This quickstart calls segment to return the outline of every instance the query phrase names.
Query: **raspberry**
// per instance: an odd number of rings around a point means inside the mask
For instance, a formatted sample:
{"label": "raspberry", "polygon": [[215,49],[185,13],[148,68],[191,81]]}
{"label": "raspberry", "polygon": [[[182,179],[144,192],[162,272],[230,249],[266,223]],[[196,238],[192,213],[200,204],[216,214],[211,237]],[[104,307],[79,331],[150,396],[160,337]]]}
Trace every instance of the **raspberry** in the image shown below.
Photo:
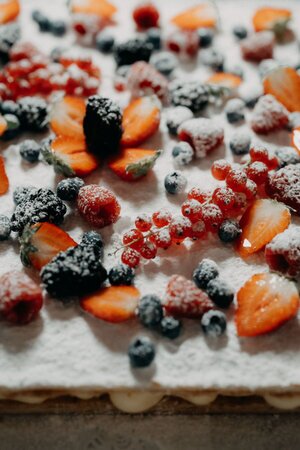
{"label": "raspberry", "polygon": [[197,200],[191,199],[193,200],[188,200],[183,203],[181,208],[182,214],[182,215],[186,217],[193,223],[197,222],[198,221],[202,218],[202,205]]}
{"label": "raspberry", "polygon": [[146,232],[150,230],[152,226],[152,220],[150,216],[146,214],[141,214],[136,218],[135,223],[135,225],[138,230],[142,232]]}
{"label": "raspberry", "polygon": [[170,85],[170,89],[171,101],[174,106],[183,106],[189,108],[193,112],[198,112],[202,110],[206,107],[209,102],[209,91],[207,86],[197,81],[190,81],[174,80]]}
{"label": "raspberry", "polygon": [[166,294],[163,300],[163,304],[167,314],[177,317],[197,318],[201,318],[204,313],[214,308],[214,305],[205,292],[197,288],[193,282],[180,275],[173,275],[169,280],[166,290]]}
{"label": "raspberry", "polygon": [[132,248],[136,250],[140,250],[144,242],[144,238],[142,232],[136,229],[131,229],[130,231],[126,232],[123,236],[123,244]]}
{"label": "raspberry", "polygon": [[207,230],[212,232],[216,232],[224,219],[223,214],[221,210],[218,205],[212,204],[207,204],[203,206],[202,213],[202,219],[205,224]]}
{"label": "raspberry", "polygon": [[265,247],[265,253],[266,261],[272,270],[278,271],[291,277],[298,277],[300,273],[300,229],[297,227],[289,227],[288,229],[274,237],[272,241]]}
{"label": "raspberry", "polygon": [[152,44],[143,39],[139,38],[134,38],[136,39],[131,39],[121,44],[115,46],[114,51],[114,56],[117,66],[130,65],[138,61],[144,61],[148,62],[150,58],[153,48]]}
{"label": "raspberry", "polygon": [[159,228],[169,225],[172,219],[172,215],[171,214],[168,210],[164,209],[159,210],[161,211],[154,212],[152,216],[152,220],[155,226],[156,226]]}
{"label": "raspberry", "polygon": [[136,98],[154,94],[163,102],[167,101],[168,97],[168,80],[159,72],[155,68],[149,64],[143,61],[139,61],[132,65],[128,72],[127,79],[127,86],[132,95],[132,97]]}
{"label": "raspberry", "polygon": [[192,231],[191,235],[192,239],[199,239],[204,237],[206,233],[206,229],[205,224],[202,220],[199,221],[192,224]]}
{"label": "raspberry", "polygon": [[196,158],[203,158],[212,151],[222,144],[224,137],[224,129],[211,119],[201,118],[194,118],[196,119],[191,119],[185,122],[180,126],[178,131],[178,135],[181,140],[186,141],[191,144],[194,149]]}
{"label": "raspberry", "polygon": [[140,253],[143,258],[148,259],[153,259],[156,257],[157,253],[157,248],[153,241],[146,241],[142,246],[140,249]]}
{"label": "raspberry", "polygon": [[248,176],[250,180],[254,181],[257,185],[263,184],[265,181],[268,175],[268,168],[265,163],[264,163],[260,161],[255,161],[248,166],[246,170],[247,176]]}
{"label": "raspberry", "polygon": [[150,239],[156,246],[158,248],[167,249],[171,246],[172,242],[172,241],[169,230],[166,228],[160,230],[151,236]]}
{"label": "raspberry", "polygon": [[214,161],[212,165],[211,170],[213,177],[218,180],[222,181],[226,179],[226,177],[231,169],[231,165],[228,161],[224,159],[219,159],[221,160]]}
{"label": "raspberry", "polygon": [[265,95],[259,99],[257,103],[254,108],[251,120],[251,127],[256,133],[265,134],[269,133],[269,132],[285,128],[288,123],[289,119],[289,114],[286,108],[280,103],[271,95]]}
{"label": "raspberry", "polygon": [[273,51],[275,39],[273,33],[269,31],[263,31],[254,34],[247,38],[241,41],[241,49],[242,55],[244,59],[252,61],[259,62],[265,59],[273,59]]}
{"label": "raspberry", "polygon": [[131,248],[126,248],[123,252],[121,258],[122,262],[132,268],[134,268],[138,265],[140,261],[140,257],[139,253],[135,250]]}
{"label": "raspberry", "polygon": [[157,27],[159,19],[159,13],[155,5],[150,2],[145,2],[135,8],[133,12],[133,18],[138,28],[143,29],[148,29],[152,27]]}
{"label": "raspberry", "polygon": [[268,176],[265,187],[267,195],[271,198],[284,203],[293,209],[297,215],[300,215],[300,164],[296,164],[294,165],[290,165],[278,170],[277,172],[272,172],[268,174]]}
{"label": "raspberry", "polygon": [[188,199],[194,199],[201,203],[202,204],[206,202],[211,198],[212,194],[212,192],[208,191],[204,191],[199,188],[195,187],[191,189],[188,194]]}
{"label": "raspberry", "polygon": [[114,223],[118,220],[121,208],[117,199],[111,191],[103,187],[91,184],[91,185],[83,186],[79,191],[77,203],[80,214],[93,226],[101,228]]}
{"label": "raspberry", "polygon": [[226,182],[227,186],[231,188],[234,192],[243,192],[247,182],[247,176],[244,170],[240,169],[232,169],[228,174],[226,178]]}
{"label": "raspberry", "polygon": [[190,31],[174,30],[166,39],[166,47],[171,51],[177,54],[183,55],[194,56],[198,53],[199,47],[199,37],[196,31]]}
{"label": "raspberry", "polygon": [[179,244],[185,240],[186,238],[191,237],[191,232],[192,232],[190,220],[185,217],[179,216],[174,216],[171,222],[169,229],[171,238],[174,243]]}
{"label": "raspberry", "polygon": [[212,202],[218,206],[222,211],[226,211],[230,210],[233,206],[235,199],[235,195],[232,189],[231,189],[227,187],[220,187],[215,190],[212,197]]}
{"label": "raspberry", "polygon": [[30,322],[36,318],[43,304],[42,291],[39,286],[28,277],[25,273],[14,271],[6,273],[0,277],[0,315],[9,322],[22,325]]}

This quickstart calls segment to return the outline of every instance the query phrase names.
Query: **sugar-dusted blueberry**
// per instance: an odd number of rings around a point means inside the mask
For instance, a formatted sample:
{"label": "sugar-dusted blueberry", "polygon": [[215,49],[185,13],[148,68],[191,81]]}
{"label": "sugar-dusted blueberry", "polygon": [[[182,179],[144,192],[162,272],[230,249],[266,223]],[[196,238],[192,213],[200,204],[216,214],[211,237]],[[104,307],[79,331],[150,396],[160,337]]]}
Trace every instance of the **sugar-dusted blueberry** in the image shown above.
{"label": "sugar-dusted blueberry", "polygon": [[125,285],[131,285],[135,275],[135,273],[133,269],[127,265],[121,264],[119,264],[110,269],[108,276],[110,284],[114,286]]}
{"label": "sugar-dusted blueberry", "polygon": [[85,185],[84,181],[80,178],[76,177],[74,178],[68,178],[64,179],[58,183],[57,188],[57,196],[62,200],[67,201],[71,201],[76,200],[77,197],[80,189]]}
{"label": "sugar-dusted blueberry", "polygon": [[227,323],[225,314],[223,312],[215,310],[210,310],[203,315],[201,321],[201,326],[203,331],[207,336],[214,337],[218,337],[222,335],[226,331]]}
{"label": "sugar-dusted blueberry", "polygon": [[208,282],[206,287],[206,291],[208,295],[217,307],[224,308],[228,308],[233,301],[234,297],[234,293],[233,289],[229,286],[227,282],[220,278],[216,277]]}
{"label": "sugar-dusted blueberry", "polygon": [[177,135],[177,132],[180,125],[184,122],[188,120],[193,118],[194,116],[193,112],[187,107],[183,106],[177,106],[173,108],[170,108],[167,112],[166,118],[166,122],[169,132],[173,135]]}
{"label": "sugar-dusted blueberry", "polygon": [[153,47],[154,50],[159,50],[161,47],[161,31],[159,28],[153,27],[149,29],[148,29],[146,33],[146,37],[147,41],[151,43]]}
{"label": "sugar-dusted blueberry", "polygon": [[139,337],[135,339],[130,345],[128,351],[130,362],[132,367],[137,368],[141,368],[149,366],[155,358],[155,347],[151,340],[147,337]]}
{"label": "sugar-dusted blueberry", "polygon": [[244,101],[238,98],[233,98],[235,99],[231,99],[226,103],[225,110],[226,116],[229,123],[236,123],[244,120],[245,116],[244,111],[245,105]]}
{"label": "sugar-dusted blueberry", "polygon": [[50,22],[50,30],[52,34],[58,37],[59,37],[63,36],[66,32],[67,30],[67,26],[65,21],[61,20],[54,20]]}
{"label": "sugar-dusted blueberry", "polygon": [[166,76],[168,76],[175,70],[178,65],[178,61],[174,54],[168,51],[165,51],[154,54],[151,58],[150,62],[156,69],[156,70]]}
{"label": "sugar-dusted blueberry", "polygon": [[96,37],[96,45],[97,49],[103,53],[110,53],[113,49],[115,41],[113,34],[106,30],[99,32]]}
{"label": "sugar-dusted blueberry", "polygon": [[231,138],[229,144],[230,149],[232,153],[238,156],[240,155],[244,155],[248,153],[249,153],[251,144],[251,137],[250,133],[246,130],[239,130],[235,132],[234,133]]}
{"label": "sugar-dusted blueberry", "polygon": [[300,155],[294,147],[279,147],[275,150],[275,154],[278,159],[279,163],[279,168],[285,167],[286,166],[290,164],[296,164],[300,163]]}
{"label": "sugar-dusted blueberry", "polygon": [[180,165],[181,166],[187,165],[193,160],[194,152],[194,151],[190,144],[187,142],[182,141],[178,143],[173,147],[172,151],[172,155],[176,164]]}
{"label": "sugar-dusted blueberry", "polygon": [[270,72],[279,67],[279,62],[271,58],[269,59],[265,59],[261,61],[258,67],[258,71],[261,78],[262,79]]}
{"label": "sugar-dusted blueberry", "polygon": [[15,116],[18,116],[19,110],[19,106],[15,101],[11,100],[6,100],[2,102],[0,106],[0,110],[2,114],[2,115],[7,114],[11,114]]}
{"label": "sugar-dusted blueberry", "polygon": [[165,177],[164,184],[166,191],[170,194],[175,195],[180,193],[183,192],[187,183],[187,180],[183,173],[179,171],[174,171],[169,174]]}
{"label": "sugar-dusted blueberry", "polygon": [[213,260],[206,258],[200,262],[200,263],[193,273],[193,279],[198,288],[202,289],[206,289],[207,286],[210,281],[216,278],[219,274],[218,266],[217,265]]}
{"label": "sugar-dusted blueberry", "polygon": [[154,328],[159,325],[163,317],[163,310],[162,303],[159,297],[155,295],[146,295],[140,299],[138,310],[138,316],[142,324],[146,327],[150,328]]}
{"label": "sugar-dusted blueberry", "polygon": [[165,316],[162,320],[160,324],[160,330],[162,335],[170,339],[175,339],[180,335],[182,327],[182,323],[179,319],[169,316]]}
{"label": "sugar-dusted blueberry", "polygon": [[247,38],[248,32],[247,28],[241,25],[237,25],[233,28],[232,32],[233,31],[234,36],[240,40]]}
{"label": "sugar-dusted blueberry", "polygon": [[209,47],[212,43],[213,42],[214,34],[213,30],[209,28],[199,28],[197,32],[198,32],[199,40],[200,47],[203,48]]}
{"label": "sugar-dusted blueberry", "polygon": [[40,11],[38,10],[34,10],[32,13],[32,19],[38,24],[40,31],[45,32],[46,32],[50,31],[51,27],[51,23],[47,16]]}
{"label": "sugar-dusted blueberry", "polygon": [[214,70],[218,71],[222,71],[224,63],[224,55],[218,50],[214,48],[208,48],[210,49],[206,49],[201,52],[201,59],[204,65],[208,66]]}
{"label": "sugar-dusted blueberry", "polygon": [[14,139],[20,133],[21,129],[20,121],[16,115],[10,114],[4,114],[3,117],[7,123],[7,127],[5,132],[2,136],[2,139],[7,140]]}
{"label": "sugar-dusted blueberry", "polygon": [[225,219],[222,223],[218,231],[218,235],[221,241],[226,243],[230,243],[235,241],[240,235],[242,230],[241,229],[238,222],[234,220],[230,219]]}
{"label": "sugar-dusted blueberry", "polygon": [[11,226],[10,219],[6,216],[2,214],[0,214],[0,241],[4,241],[8,239],[10,235],[11,231]]}
{"label": "sugar-dusted blueberry", "polygon": [[33,140],[26,140],[21,143],[21,144],[19,148],[20,154],[23,159],[28,162],[33,163],[37,162],[39,159],[41,148],[40,144]]}

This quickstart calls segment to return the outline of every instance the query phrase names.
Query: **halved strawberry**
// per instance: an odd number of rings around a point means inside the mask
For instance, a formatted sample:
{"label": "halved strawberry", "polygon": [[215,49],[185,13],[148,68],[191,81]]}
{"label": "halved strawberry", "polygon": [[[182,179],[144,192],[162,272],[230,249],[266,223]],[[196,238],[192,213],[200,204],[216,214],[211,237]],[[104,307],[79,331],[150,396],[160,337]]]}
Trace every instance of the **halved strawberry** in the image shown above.
{"label": "halved strawberry", "polygon": [[216,10],[213,5],[209,2],[203,3],[188,9],[172,18],[172,23],[178,27],[185,30],[195,30],[199,28],[206,27],[212,28],[216,27],[217,23],[217,15]]}
{"label": "halved strawberry", "polygon": [[60,251],[64,251],[71,247],[78,245],[67,233],[58,227],[48,222],[43,223],[38,223],[26,228],[25,229],[20,240],[21,245],[20,254],[22,262],[26,266],[32,266],[36,269],[39,270],[51,261]]}
{"label": "halved strawberry", "polygon": [[159,127],[160,121],[160,104],[156,96],[149,96],[147,97],[143,97],[132,101],[125,109],[123,113],[123,118],[122,122],[123,132],[121,143],[124,147],[134,147],[142,143],[156,132]]}
{"label": "halved strawberry", "polygon": [[299,153],[300,155],[300,128],[297,128],[293,130],[292,135],[292,144],[296,149]]}
{"label": "halved strawberry", "polygon": [[267,199],[260,199],[255,201],[245,212],[241,219],[240,224],[242,232],[238,240],[236,248],[240,255],[243,257],[250,255],[259,251],[267,244],[278,234],[285,230],[289,225],[291,221],[291,215],[289,209],[282,203]]}
{"label": "halved strawberry", "polygon": [[80,98],[71,96],[66,96],[61,99],[55,103],[52,109],[50,117],[50,124],[52,129],[55,134],[64,136],[68,136],[79,139],[84,138],[83,125],[83,120],[85,115],[86,109],[86,105],[84,100]]}
{"label": "halved strawberry", "polygon": [[67,136],[59,136],[47,146],[43,147],[43,154],[44,158],[48,164],[53,165],[57,172],[69,177],[76,175],[82,177],[86,176],[96,169],[99,165],[98,161],[95,156],[88,152],[85,141],[84,139],[74,138]]}
{"label": "halved strawberry", "polygon": [[71,0],[71,12],[78,14],[90,14],[97,15],[102,18],[110,19],[115,13],[117,9],[112,3],[107,0]]}
{"label": "halved strawberry", "polygon": [[3,116],[0,115],[0,136],[2,136],[5,132],[7,128],[7,123]]}
{"label": "halved strawberry", "polygon": [[221,86],[225,87],[229,89],[234,89],[238,87],[242,82],[242,78],[236,75],[230,73],[226,73],[220,72],[214,74],[208,78],[207,83]]}
{"label": "halved strawberry", "polygon": [[110,286],[102,289],[82,299],[80,303],[81,307],[87,312],[100,319],[113,323],[118,323],[123,322],[135,317],[136,313],[135,313],[140,296],[139,290],[133,286]]}
{"label": "halved strawberry", "polygon": [[292,14],[290,10],[286,9],[277,8],[269,7],[262,7],[256,11],[253,17],[253,25],[256,32],[262,31],[269,30],[273,31],[278,37],[282,36],[287,27],[287,25],[291,18]]}
{"label": "halved strawberry", "polygon": [[135,181],[146,175],[153,167],[157,158],[158,158],[161,153],[160,151],[144,149],[129,148],[123,149],[119,155],[110,161],[109,166],[112,171],[121,178],[126,181]]}
{"label": "halved strawberry", "polygon": [[0,195],[3,195],[8,191],[9,187],[9,181],[8,177],[6,173],[4,158],[1,155],[0,157]]}
{"label": "halved strawberry", "polygon": [[238,307],[235,315],[235,319],[238,335],[248,337],[260,335],[271,331],[277,328],[296,315],[299,307],[299,295],[296,287],[294,283],[281,276],[271,273],[261,273],[251,277],[237,293],[237,303]]}
{"label": "halved strawberry", "polygon": [[14,20],[19,15],[20,11],[20,7],[19,0],[5,0],[2,2],[0,2],[0,25],[7,23]]}
{"label": "halved strawberry", "polygon": [[300,76],[297,71],[290,67],[278,67],[270,72],[266,75],[263,81],[264,90],[265,94],[271,94],[291,112],[300,111]]}

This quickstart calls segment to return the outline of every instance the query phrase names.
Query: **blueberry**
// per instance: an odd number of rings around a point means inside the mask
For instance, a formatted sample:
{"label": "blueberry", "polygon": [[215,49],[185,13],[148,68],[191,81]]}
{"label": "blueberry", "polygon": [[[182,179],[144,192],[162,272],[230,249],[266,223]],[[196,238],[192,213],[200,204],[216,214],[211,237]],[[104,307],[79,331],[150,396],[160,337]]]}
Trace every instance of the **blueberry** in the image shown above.
{"label": "blueberry", "polygon": [[80,188],[84,186],[84,182],[81,178],[75,177],[77,178],[70,178],[64,179],[58,183],[56,193],[57,191],[57,196],[62,200],[67,201],[71,201],[76,200],[77,197],[79,192]]}
{"label": "blueberry", "polygon": [[251,144],[251,136],[248,131],[236,131],[232,136],[229,143],[230,149],[234,155],[243,155],[249,153]]}
{"label": "blueberry", "polygon": [[202,289],[206,289],[207,286],[210,281],[216,278],[219,274],[219,272],[217,264],[213,261],[207,258],[206,258],[201,261],[201,262],[195,270],[194,269],[193,276],[193,280],[198,288]]}
{"label": "blueberry", "polygon": [[184,106],[177,106],[169,109],[167,113],[166,122],[170,134],[171,134],[176,136],[179,126],[184,122],[194,117],[194,115],[192,111],[188,108]]}
{"label": "blueberry", "polygon": [[300,156],[296,149],[292,147],[280,147],[275,150],[275,154],[277,157],[279,161],[279,168],[285,167],[286,166],[290,164],[296,164],[300,163]]}
{"label": "blueberry", "polygon": [[296,111],[297,112],[291,112],[289,115],[289,122],[287,126],[288,130],[291,131],[295,128],[299,128],[300,126],[300,112]]}
{"label": "blueberry", "polygon": [[10,219],[6,216],[1,214],[0,217],[0,241],[4,241],[8,239],[10,235],[11,231],[11,226]]}
{"label": "blueberry", "polygon": [[40,145],[36,142],[32,140],[24,140],[26,141],[22,142],[19,149],[21,157],[26,161],[32,163],[38,162],[39,158],[41,149]]}
{"label": "blueberry", "polygon": [[164,181],[164,185],[166,190],[169,194],[175,195],[184,191],[184,189],[187,183],[187,180],[185,176],[179,171],[174,171],[166,176]]}
{"label": "blueberry", "polygon": [[245,103],[246,107],[252,109],[256,104],[259,99],[263,94],[260,86],[256,85],[253,86],[248,83],[244,84],[240,91],[241,98]]}
{"label": "blueberry", "polygon": [[261,61],[260,65],[259,63],[258,71],[261,78],[262,79],[270,72],[275,69],[279,67],[279,63],[273,59],[266,59],[262,61]]}
{"label": "blueberry", "polygon": [[217,307],[224,308],[228,308],[232,302],[234,298],[234,293],[231,287],[223,280],[217,277],[209,281],[207,285],[206,290],[208,295]]}
{"label": "blueberry", "polygon": [[80,244],[82,246],[91,246],[98,251],[98,255],[101,260],[103,258],[103,254],[104,244],[103,239],[100,233],[93,231],[88,231],[83,234]]}
{"label": "blueberry", "polygon": [[13,198],[15,205],[18,205],[24,201],[29,195],[31,193],[35,190],[37,190],[35,187],[31,186],[20,186],[16,188],[13,193]]}
{"label": "blueberry", "polygon": [[146,36],[146,40],[150,43],[152,44],[154,50],[159,50],[161,47],[161,32],[159,28],[151,28],[147,30]]}
{"label": "blueberry", "polygon": [[50,30],[54,36],[60,37],[63,36],[66,32],[67,31],[67,27],[66,23],[62,20],[55,20],[50,22]]}
{"label": "blueberry", "polygon": [[177,59],[171,52],[165,51],[164,52],[160,52],[153,55],[150,62],[156,69],[158,71],[163,74],[163,75],[168,76],[175,70],[178,65],[178,63]]}
{"label": "blueberry", "polygon": [[222,53],[218,50],[213,48],[201,51],[201,58],[204,65],[208,66],[214,70],[218,71],[222,71],[223,70],[224,62],[224,57]]}
{"label": "blueberry", "polygon": [[151,340],[147,337],[139,337],[134,340],[130,345],[128,351],[130,362],[132,367],[139,368],[146,367],[150,365],[154,359],[155,355],[155,349],[154,345]]}
{"label": "blueberry", "polygon": [[115,41],[115,39],[113,35],[107,31],[102,31],[97,34],[96,39],[96,46],[98,50],[104,53],[110,53],[113,49]]}
{"label": "blueberry", "polygon": [[175,318],[168,316],[163,318],[160,324],[160,330],[162,335],[170,339],[174,339],[178,337],[180,334],[182,328],[182,324],[181,321]]}
{"label": "blueberry", "polygon": [[241,233],[241,229],[238,222],[234,220],[227,219],[222,222],[222,223],[218,231],[218,233],[219,237],[222,242],[229,243],[233,242],[239,237]]}
{"label": "blueberry", "polygon": [[6,114],[11,114],[15,116],[18,116],[19,110],[19,105],[15,102],[11,100],[6,100],[1,104],[1,108],[0,108],[3,115]]}
{"label": "blueberry", "polygon": [[45,32],[46,32],[50,31],[51,27],[51,23],[49,19],[40,11],[38,10],[34,10],[32,13],[32,19],[38,24],[40,31]]}
{"label": "blueberry", "polygon": [[226,330],[227,323],[225,314],[223,312],[215,310],[210,310],[203,315],[201,321],[201,325],[202,329],[206,335],[213,337],[218,337],[222,335]]}
{"label": "blueberry", "polygon": [[125,285],[131,285],[133,278],[134,280],[135,273],[133,269],[127,265],[122,264],[118,264],[118,265],[112,268],[109,272],[108,276],[110,284],[114,286]]}
{"label": "blueberry", "polygon": [[179,165],[183,165],[181,166],[188,165],[193,159],[194,153],[193,149],[189,143],[185,142],[179,142],[173,147],[172,154],[174,161]]}
{"label": "blueberry", "polygon": [[246,27],[239,25],[238,25],[233,28],[233,32],[234,36],[241,40],[246,38],[248,34]]}
{"label": "blueberry", "polygon": [[18,117],[12,114],[4,114],[3,116],[7,124],[7,128],[3,136],[2,135],[2,139],[7,140],[13,139],[14,138],[19,134],[21,126]]}
{"label": "blueberry", "polygon": [[245,104],[242,99],[237,98],[233,98],[235,99],[230,99],[227,103],[225,107],[225,111],[227,119],[229,123],[236,123],[241,121],[245,119],[244,109],[245,105]]}
{"label": "blueberry", "polygon": [[210,46],[212,43],[214,37],[214,33],[211,29],[207,28],[200,28],[198,29],[199,43],[201,48],[205,48]]}
{"label": "blueberry", "polygon": [[50,54],[50,57],[53,62],[59,62],[61,57],[65,51],[66,49],[58,46],[53,48]]}
{"label": "blueberry", "polygon": [[162,304],[160,298],[154,295],[146,295],[140,299],[138,310],[138,315],[141,322],[145,327],[151,328],[155,328],[161,321],[163,317],[163,311]]}

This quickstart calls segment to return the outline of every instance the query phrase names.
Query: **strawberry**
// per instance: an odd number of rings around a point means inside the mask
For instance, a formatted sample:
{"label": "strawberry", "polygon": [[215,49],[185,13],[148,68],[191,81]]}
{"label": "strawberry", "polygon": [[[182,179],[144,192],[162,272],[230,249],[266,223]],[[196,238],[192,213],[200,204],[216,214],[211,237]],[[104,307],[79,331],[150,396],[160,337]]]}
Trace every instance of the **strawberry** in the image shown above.
{"label": "strawberry", "polygon": [[283,277],[270,273],[254,274],[237,293],[237,308],[235,318],[238,336],[250,337],[260,335],[276,329],[288,320],[294,317],[297,313],[299,306],[299,297],[297,289],[293,282],[289,281]]}
{"label": "strawberry", "polygon": [[264,90],[265,94],[271,94],[291,112],[300,111],[300,76],[297,71],[290,67],[279,67],[267,73],[263,81]]}
{"label": "strawberry", "polygon": [[292,137],[292,145],[295,147],[299,154],[300,154],[300,128],[297,128],[293,130]]}
{"label": "strawberry", "polygon": [[43,155],[48,164],[53,165],[57,172],[69,177],[76,175],[82,177],[86,176],[96,169],[100,165],[95,157],[95,156],[88,152],[85,141],[81,138],[75,138],[68,136],[59,136],[51,142],[48,146],[44,146],[43,151]]}
{"label": "strawberry", "polygon": [[153,167],[157,158],[158,158],[161,153],[160,151],[152,150],[127,148],[122,150],[120,154],[112,160],[109,164],[110,169],[117,175],[121,178],[126,181],[134,181],[138,180],[147,174]]}
{"label": "strawberry", "polygon": [[16,19],[20,12],[20,7],[19,0],[5,0],[2,2],[0,2],[0,25],[10,22]]}
{"label": "strawberry", "polygon": [[237,88],[243,82],[242,78],[236,75],[228,73],[219,72],[210,76],[207,81],[208,84],[211,84],[225,87],[231,90],[233,90]]}
{"label": "strawberry", "polygon": [[265,189],[268,196],[278,201],[282,202],[291,208],[295,214],[300,215],[300,164],[293,164],[282,168],[275,172],[270,172],[265,185]]}
{"label": "strawberry", "polygon": [[178,27],[185,30],[196,30],[199,28],[215,28],[217,24],[217,14],[215,9],[210,2],[206,2],[208,3],[203,3],[196,6],[192,7],[177,15],[172,19],[172,23]]}
{"label": "strawberry", "polygon": [[289,114],[286,108],[280,103],[271,95],[264,95],[259,99],[254,108],[251,120],[251,126],[254,132],[261,134],[266,134],[270,132],[285,128],[289,121]]}
{"label": "strawberry", "polygon": [[83,310],[102,320],[113,323],[118,323],[123,322],[135,317],[139,299],[140,297],[140,292],[135,286],[110,286],[102,289],[82,299],[80,303]]}
{"label": "strawberry", "polygon": [[283,9],[270,7],[264,7],[257,10],[253,17],[253,25],[256,32],[262,31],[269,30],[273,31],[278,38],[282,37],[292,16],[291,11],[287,9]]}
{"label": "strawberry", "polygon": [[291,215],[288,208],[284,204],[268,199],[260,199],[254,201],[252,205],[246,210],[241,219],[240,224],[242,231],[236,246],[237,250],[242,257],[245,257],[259,251],[267,244],[278,234],[284,231],[289,225],[291,221]]}
{"label": "strawberry", "polygon": [[83,120],[85,115],[86,109],[85,101],[81,98],[69,96],[65,96],[65,97],[56,102],[53,107],[50,116],[50,123],[52,131],[59,136],[60,135],[65,136],[69,136],[73,138],[84,138],[83,125]]}
{"label": "strawberry", "polygon": [[89,14],[96,15],[102,18],[106,19],[110,19],[115,13],[117,9],[112,3],[107,0],[71,0],[71,12],[78,14]]}
{"label": "strawberry", "polygon": [[4,134],[7,128],[7,123],[3,116],[0,115],[0,137]]}
{"label": "strawberry", "polygon": [[201,318],[205,312],[214,308],[214,305],[205,292],[196,287],[196,285],[191,281],[180,275],[173,275],[169,280],[166,290],[166,293],[163,304],[167,314],[178,317],[197,318]]}
{"label": "strawberry", "polygon": [[0,158],[0,196],[5,194],[8,191],[9,187],[9,182],[8,175],[7,177],[5,166],[4,159],[1,155]]}
{"label": "strawberry", "polygon": [[39,270],[51,261],[60,251],[64,251],[71,247],[78,245],[66,232],[53,224],[46,222],[43,223],[38,223],[26,228],[25,229],[20,240],[21,244],[20,254],[22,262],[26,266],[32,266],[36,269]]}
{"label": "strawberry", "polygon": [[155,96],[148,97],[145,97],[134,100],[126,107],[123,113],[123,118],[122,122],[123,132],[121,143],[124,147],[130,147],[138,145],[142,143],[156,132],[159,127],[160,121],[160,106]]}

